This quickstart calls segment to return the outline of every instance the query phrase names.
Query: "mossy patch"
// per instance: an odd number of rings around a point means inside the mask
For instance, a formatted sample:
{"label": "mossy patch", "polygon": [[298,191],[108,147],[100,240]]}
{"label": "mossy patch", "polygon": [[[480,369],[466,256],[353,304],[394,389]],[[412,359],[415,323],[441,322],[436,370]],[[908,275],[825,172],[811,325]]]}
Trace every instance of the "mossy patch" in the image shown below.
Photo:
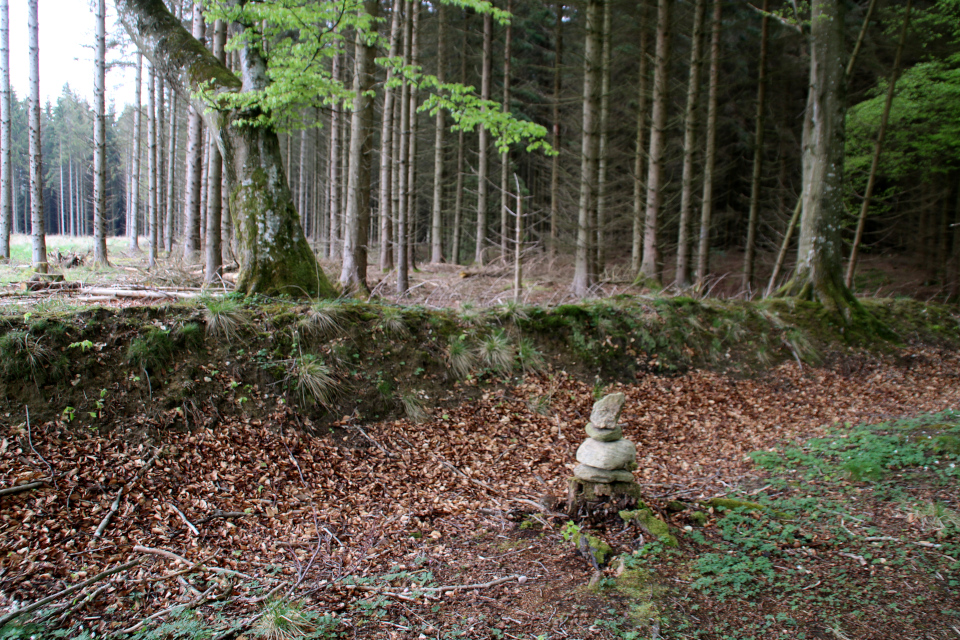
{"label": "mossy patch", "polygon": [[169,332],[152,326],[143,336],[137,338],[131,342],[127,350],[126,358],[129,363],[149,371],[155,370],[164,365],[171,359],[174,351],[174,344]]}
{"label": "mossy patch", "polygon": [[748,511],[760,511],[777,518],[788,518],[789,514],[773,510],[759,503],[745,500],[729,498],[713,498],[701,503],[702,504],[709,507],[720,508],[731,511],[741,509]]}
{"label": "mossy patch", "polygon": [[613,551],[609,544],[598,537],[579,530],[575,530],[571,535],[570,539],[574,546],[583,553],[590,553],[598,566],[603,566],[612,555]]}
{"label": "mossy patch", "polygon": [[639,525],[651,535],[667,546],[678,547],[678,542],[676,537],[671,534],[669,526],[652,513],[651,509],[635,509],[637,510],[622,511],[618,512],[620,516],[626,523],[635,522]]}

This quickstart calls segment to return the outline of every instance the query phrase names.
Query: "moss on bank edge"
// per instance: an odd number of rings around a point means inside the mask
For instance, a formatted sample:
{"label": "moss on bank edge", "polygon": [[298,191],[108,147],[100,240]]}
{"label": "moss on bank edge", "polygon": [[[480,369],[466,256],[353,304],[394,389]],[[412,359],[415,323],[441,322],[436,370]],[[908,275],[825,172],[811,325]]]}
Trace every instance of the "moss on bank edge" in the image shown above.
{"label": "moss on bank edge", "polygon": [[[29,404],[56,417],[64,406],[79,408],[103,388],[117,389],[115,415],[164,410],[168,394],[210,399],[219,411],[251,415],[253,390],[265,389],[321,425],[357,411],[357,420],[377,420],[403,415],[409,398],[429,397],[433,406],[459,401],[483,386],[552,367],[600,385],[609,380],[629,381],[648,373],[670,374],[694,367],[751,375],[789,359],[818,364],[825,356],[895,351],[899,346],[883,340],[869,341],[824,318],[819,304],[787,299],[754,302],[625,296],[551,308],[514,305],[448,310],[351,300],[329,300],[310,305],[264,297],[229,294],[232,313],[243,318],[228,331],[213,331],[215,319],[208,300],[151,307],[119,309],[39,305],[25,314],[0,317],[0,345],[9,367],[0,371],[0,410]],[[960,344],[960,326],[957,309],[902,300],[868,301],[864,304],[906,341],[954,348]],[[343,391],[335,403],[302,393],[304,357],[324,368]],[[19,384],[28,375],[36,384]],[[55,398],[58,406],[42,407]]]}

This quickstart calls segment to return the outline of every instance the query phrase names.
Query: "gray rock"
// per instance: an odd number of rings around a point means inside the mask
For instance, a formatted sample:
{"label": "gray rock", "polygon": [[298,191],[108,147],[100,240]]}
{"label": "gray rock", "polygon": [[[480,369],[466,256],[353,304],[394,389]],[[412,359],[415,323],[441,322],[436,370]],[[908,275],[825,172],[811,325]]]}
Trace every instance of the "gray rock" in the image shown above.
{"label": "gray rock", "polygon": [[635,445],[631,441],[622,439],[614,442],[602,442],[591,438],[584,441],[578,449],[576,456],[577,461],[585,465],[608,470],[617,470],[622,469],[631,470],[637,467]]}
{"label": "gray rock", "polygon": [[586,434],[591,438],[603,442],[614,442],[623,438],[622,428],[618,426],[612,429],[599,429],[594,427],[592,423],[588,423],[586,427]]}
{"label": "gray rock", "polygon": [[625,401],[625,397],[623,393],[614,393],[606,396],[594,404],[591,415],[590,421],[597,429],[612,429],[616,427]]}
{"label": "gray rock", "polygon": [[575,477],[583,481],[599,483],[628,482],[633,482],[634,478],[632,472],[621,470],[616,470],[612,471],[598,468],[587,465],[580,464],[575,467],[574,472]]}

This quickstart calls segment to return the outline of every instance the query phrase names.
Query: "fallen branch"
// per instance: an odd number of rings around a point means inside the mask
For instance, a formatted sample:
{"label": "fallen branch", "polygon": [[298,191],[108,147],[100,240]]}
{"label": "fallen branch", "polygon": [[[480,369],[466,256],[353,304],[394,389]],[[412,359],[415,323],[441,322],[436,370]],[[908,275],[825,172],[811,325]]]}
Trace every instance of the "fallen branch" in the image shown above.
{"label": "fallen branch", "polygon": [[151,615],[143,619],[135,625],[119,631],[113,635],[127,635],[137,630],[152,620],[167,614],[177,609],[193,607],[204,604],[205,598],[217,585],[214,585],[199,595],[193,600],[187,603],[174,605]]}
{"label": "fallen branch", "polygon": [[501,497],[505,497],[502,492],[492,487],[488,484],[467,475],[455,466],[447,461],[437,456],[436,456],[442,465],[446,467],[458,475],[494,494]]}
{"label": "fallen branch", "polygon": [[32,442],[32,433],[29,412],[29,407],[25,405],[26,425],[27,427],[28,443],[34,454],[48,467],[49,477],[55,483],[53,467],[47,461],[35,448]]}
{"label": "fallen branch", "polygon": [[153,464],[159,452],[157,449],[149,460],[140,469],[131,481],[120,487],[116,497],[107,513],[102,520],[93,536],[100,539],[107,528],[115,513],[119,510],[119,506],[126,488],[136,483],[147,469]]}
{"label": "fallen branch", "polygon": [[145,299],[166,299],[189,298],[198,298],[201,294],[195,292],[177,291],[139,290],[90,287],[78,290],[78,295],[103,296],[108,296],[122,298]]}
{"label": "fallen branch", "polygon": [[140,563],[140,558],[105,571],[78,584],[74,585],[25,607],[9,613],[0,618],[0,628],[2,628],[5,624],[18,617],[29,613],[40,608],[49,603],[69,595],[86,587],[110,576],[133,567]]}
{"label": "fallen branch", "polygon": [[[434,593],[439,592],[445,593],[460,591],[487,589],[511,581],[517,581],[524,584],[528,578],[520,574],[514,574],[484,583],[479,583],[464,585],[455,585],[436,587],[419,587],[411,591],[428,592]],[[385,595],[391,592],[385,592],[378,588],[364,585],[347,585],[348,590],[356,590],[381,593]]]}
{"label": "fallen branch", "polygon": [[170,506],[196,537],[200,535],[199,530],[188,520],[183,512],[171,503]]}
{"label": "fallen branch", "polygon": [[36,489],[47,485],[48,481],[37,481],[31,483],[13,486],[1,489],[0,490],[0,496],[14,495]]}
{"label": "fallen branch", "polygon": [[203,524],[211,520],[219,518],[229,519],[249,516],[250,514],[243,512],[232,512],[214,511],[214,513],[198,520],[195,524]]}
{"label": "fallen branch", "polygon": [[849,553],[839,552],[838,555],[844,557],[850,558],[858,561],[862,566],[866,566],[867,562],[863,556]]}
{"label": "fallen branch", "polygon": [[353,429],[357,431],[362,435],[371,443],[383,452],[387,457],[392,458],[397,457],[397,454],[390,452],[371,437],[369,436],[363,428],[357,425],[348,425],[348,429]]}
{"label": "fallen branch", "polygon": [[207,570],[211,572],[227,575],[233,575],[250,580],[258,580],[258,578],[238,571],[213,566],[202,563],[193,563],[185,558],[167,550],[147,547],[138,545],[134,547],[134,551],[154,555],[162,556],[187,565],[192,570]]}
{"label": "fallen branch", "polygon": [[73,605],[68,604],[63,607],[63,611],[57,619],[57,624],[61,625],[68,617],[88,603],[94,600],[105,590],[109,587],[109,583],[99,587],[82,598],[78,599]]}

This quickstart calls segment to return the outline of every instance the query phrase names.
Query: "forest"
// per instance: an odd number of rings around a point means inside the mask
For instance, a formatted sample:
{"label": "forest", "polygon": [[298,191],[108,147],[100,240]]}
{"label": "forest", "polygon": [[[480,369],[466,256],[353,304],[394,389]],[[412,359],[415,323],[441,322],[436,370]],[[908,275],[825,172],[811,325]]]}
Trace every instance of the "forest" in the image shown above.
{"label": "forest", "polygon": [[[794,211],[803,193],[804,116],[809,84],[809,18],[785,6],[698,2],[614,2],[571,6],[517,1],[492,12],[466,7],[281,2],[270,4],[272,24],[261,36],[268,83],[230,107],[245,110],[255,101],[257,128],[275,132],[291,205],[314,254],[334,261],[343,288],[368,288],[366,265],[358,255],[397,279],[396,293],[406,290],[409,270],[420,263],[514,263],[516,254],[576,262],[571,284],[580,296],[605,278],[639,278],[654,285],[707,286],[723,275],[726,295],[777,290],[791,272],[804,231]],[[957,188],[957,5],[948,2],[872,3],[842,7],[844,48],[828,63],[845,67],[842,202],[838,202],[839,252],[850,287],[858,253],[907,257],[920,283],[937,287],[944,298],[957,296],[960,200]],[[148,253],[194,261],[218,247],[207,281],[243,255],[230,204],[229,170],[224,171],[210,113],[198,113],[197,88],[183,86],[137,54],[140,104],[109,113],[81,101],[70,87],[39,111],[43,228],[48,234],[95,235],[100,218],[106,236],[127,236],[134,251],[145,235]],[[7,113],[10,135],[5,235],[32,231],[26,98],[11,97]],[[236,23],[227,48],[227,10],[171,6],[181,25],[237,70],[243,53]],[[100,152],[90,132],[100,112],[104,123]],[[307,35],[289,27],[307,15],[316,24]],[[340,27],[325,31],[322,25],[336,18]],[[102,154],[100,179],[94,156]]]}
{"label": "forest", "polygon": [[[73,78],[46,101],[39,46],[52,46],[39,7],[59,0],[0,0],[0,640],[46,638],[171,640],[416,639],[785,639],[944,640],[960,636],[960,67],[960,0],[88,0],[90,78]],[[29,91],[14,91],[12,75],[29,69]],[[29,49],[12,49],[10,35],[25,28]],[[114,79],[135,78],[128,99]],[[27,24],[10,21],[22,2]]]}

